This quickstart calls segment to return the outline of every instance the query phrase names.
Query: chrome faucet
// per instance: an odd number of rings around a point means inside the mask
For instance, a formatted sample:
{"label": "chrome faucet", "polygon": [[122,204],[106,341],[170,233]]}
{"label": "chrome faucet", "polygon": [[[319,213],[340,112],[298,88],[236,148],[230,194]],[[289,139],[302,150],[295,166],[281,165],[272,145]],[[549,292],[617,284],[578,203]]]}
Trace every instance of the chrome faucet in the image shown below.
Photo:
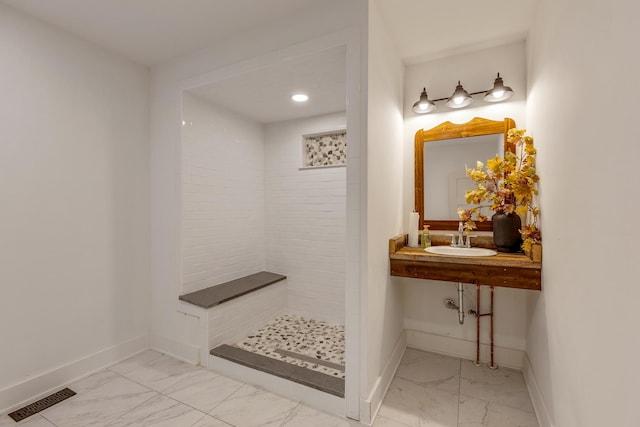
{"label": "chrome faucet", "polygon": [[465,240],[463,223],[460,220],[458,228],[458,235],[456,240],[456,234],[446,234],[452,237],[450,246],[452,247],[467,248],[471,247],[470,237],[478,237],[475,235],[467,235]]}
{"label": "chrome faucet", "polygon": [[466,237],[465,247],[467,248],[471,248],[471,244],[470,239],[472,237],[477,237],[477,235],[472,235],[468,234]]}

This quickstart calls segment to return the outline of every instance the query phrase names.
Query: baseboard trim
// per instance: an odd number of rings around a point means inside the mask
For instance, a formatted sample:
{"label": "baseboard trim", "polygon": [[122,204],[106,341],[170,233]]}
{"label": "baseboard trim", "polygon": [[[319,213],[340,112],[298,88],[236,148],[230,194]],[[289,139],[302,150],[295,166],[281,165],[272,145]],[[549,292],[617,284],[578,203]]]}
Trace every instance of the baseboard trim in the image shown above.
{"label": "baseboard trim", "polygon": [[537,382],[535,375],[528,356],[525,353],[523,375],[529,394],[531,398],[535,413],[537,417],[540,427],[554,427],[542,394]]}
{"label": "baseboard trim", "polygon": [[152,334],[150,348],[157,351],[177,359],[193,365],[197,365],[201,364],[200,349],[198,346],[182,343],[163,336]]}
{"label": "baseboard trim", "polygon": [[0,390],[0,414],[9,413],[25,405],[38,400],[79,379],[91,373],[111,365],[149,348],[149,340],[147,335],[143,335],[113,346],[106,348],[87,356],[40,374],[31,377],[21,382]]}
{"label": "baseboard trim", "polygon": [[376,380],[374,385],[367,399],[360,402],[360,424],[367,426],[372,425],[399,366],[407,345],[407,335],[404,329],[399,337],[389,358],[381,374]]}
{"label": "baseboard trim", "polygon": [[[476,345],[475,341],[469,341],[461,339],[412,330],[406,330],[407,334],[407,346],[413,348],[475,361],[476,351]],[[494,361],[497,365],[519,370],[523,370],[523,363],[525,352],[521,350],[504,347],[494,346]],[[480,361],[487,363],[490,359],[490,346],[486,344],[480,344]]]}

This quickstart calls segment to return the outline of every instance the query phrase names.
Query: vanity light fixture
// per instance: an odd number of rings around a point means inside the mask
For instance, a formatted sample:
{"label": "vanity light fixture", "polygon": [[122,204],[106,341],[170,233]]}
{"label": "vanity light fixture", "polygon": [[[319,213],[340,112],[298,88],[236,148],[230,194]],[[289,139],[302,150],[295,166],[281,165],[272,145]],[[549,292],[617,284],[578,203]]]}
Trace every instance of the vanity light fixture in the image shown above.
{"label": "vanity light fixture", "polygon": [[436,110],[435,102],[442,101],[446,101],[447,106],[454,109],[463,108],[471,104],[474,100],[472,95],[484,94],[483,100],[486,102],[500,102],[509,99],[513,94],[513,90],[509,87],[504,85],[503,80],[498,73],[492,89],[470,93],[465,90],[459,80],[453,93],[450,97],[431,100],[427,97],[426,87],[421,93],[420,98],[412,107],[413,112],[417,114],[425,114]]}

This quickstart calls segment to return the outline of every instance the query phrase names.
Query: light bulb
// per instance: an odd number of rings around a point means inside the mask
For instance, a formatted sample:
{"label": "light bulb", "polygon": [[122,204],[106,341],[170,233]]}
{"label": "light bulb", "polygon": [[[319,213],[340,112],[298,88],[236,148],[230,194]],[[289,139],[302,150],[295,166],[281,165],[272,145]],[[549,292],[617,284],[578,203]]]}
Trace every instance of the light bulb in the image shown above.
{"label": "light bulb", "polygon": [[304,102],[308,100],[309,98],[306,94],[300,93],[298,93],[291,96],[291,99],[296,102]]}

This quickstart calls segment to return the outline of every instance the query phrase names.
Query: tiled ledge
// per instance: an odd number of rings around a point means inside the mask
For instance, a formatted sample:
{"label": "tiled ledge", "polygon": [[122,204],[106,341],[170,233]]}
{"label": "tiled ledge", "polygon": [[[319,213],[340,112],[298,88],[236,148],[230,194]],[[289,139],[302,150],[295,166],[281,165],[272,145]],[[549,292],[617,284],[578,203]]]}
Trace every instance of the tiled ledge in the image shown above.
{"label": "tiled ledge", "polygon": [[184,295],[179,296],[179,300],[207,309],[225,302],[286,279],[286,276],[265,271],[257,273],[204,289]]}

